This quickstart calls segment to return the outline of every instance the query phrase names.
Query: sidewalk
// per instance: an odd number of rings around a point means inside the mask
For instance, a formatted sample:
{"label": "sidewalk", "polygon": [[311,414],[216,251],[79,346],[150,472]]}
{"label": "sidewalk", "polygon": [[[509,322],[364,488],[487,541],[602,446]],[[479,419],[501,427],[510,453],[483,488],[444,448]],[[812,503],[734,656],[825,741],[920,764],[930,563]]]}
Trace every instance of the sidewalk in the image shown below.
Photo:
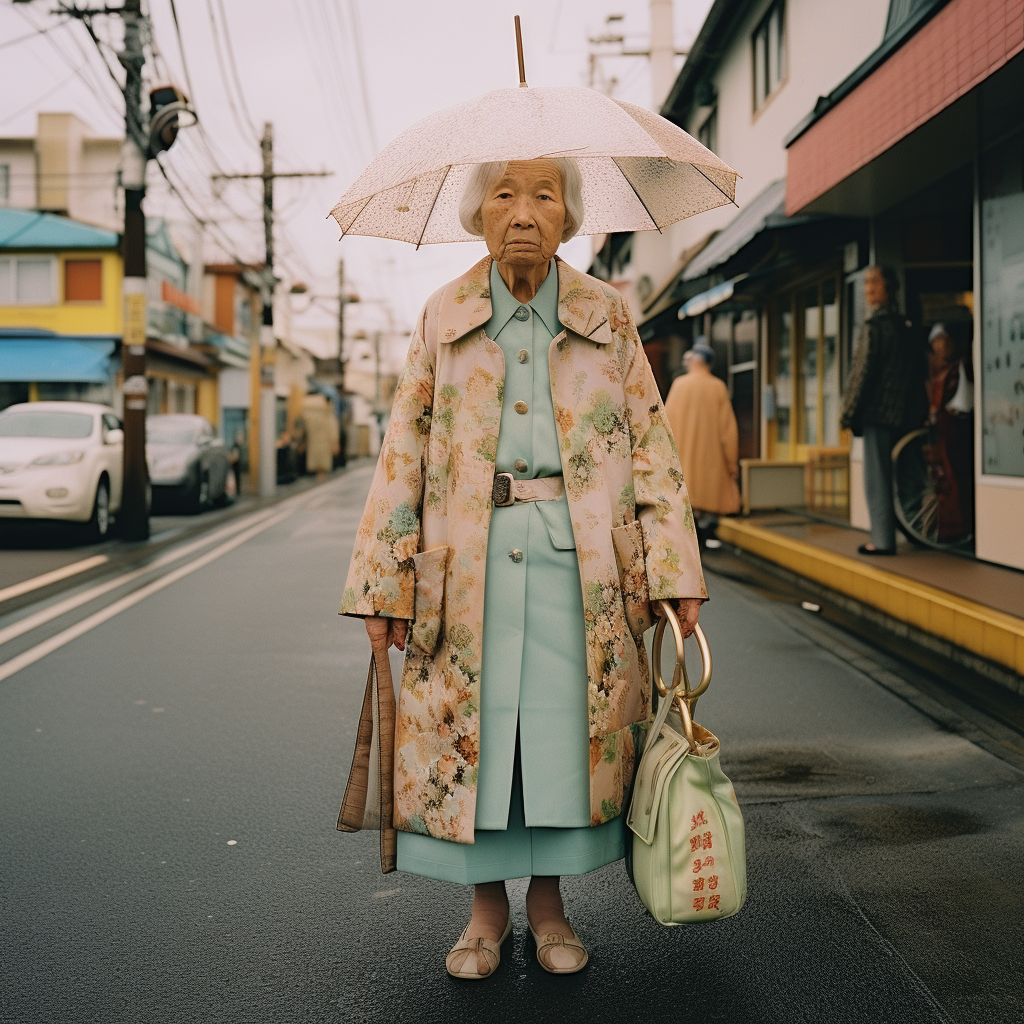
{"label": "sidewalk", "polygon": [[901,539],[896,556],[882,558],[859,555],[856,549],[869,535],[840,524],[831,524],[796,513],[778,512],[743,518],[722,518],[717,532],[721,540],[908,626],[910,639],[932,638],[991,664],[997,672],[985,672],[1024,696],[1024,573],[958,555],[913,547]]}

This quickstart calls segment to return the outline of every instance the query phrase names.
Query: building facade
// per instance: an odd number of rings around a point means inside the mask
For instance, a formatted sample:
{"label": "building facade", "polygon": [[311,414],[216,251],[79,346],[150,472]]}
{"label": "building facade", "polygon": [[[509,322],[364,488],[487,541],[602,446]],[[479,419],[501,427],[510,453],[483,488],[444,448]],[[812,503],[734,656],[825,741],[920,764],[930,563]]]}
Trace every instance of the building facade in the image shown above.
{"label": "building facade", "polygon": [[608,280],[625,282],[635,304],[642,338],[662,388],[667,390],[683,352],[701,333],[716,349],[716,372],[728,383],[741,432],[741,457],[774,468],[807,467],[804,491],[789,500],[866,527],[860,440],[840,428],[840,398],[864,315],[863,277],[868,264],[888,264],[897,274],[909,341],[926,361],[930,327],[941,321],[973,335],[973,358],[964,363],[974,380],[976,526],[960,546],[1001,564],[1024,567],[1024,530],[1007,542],[1007,524],[1024,521],[1023,363],[1016,349],[1024,316],[1017,277],[1024,227],[1018,224],[1024,0],[866,0],[855,5],[827,0],[716,0],[661,111],[740,171],[736,208],[722,208],[659,233],[614,236],[604,241],[593,268]]}

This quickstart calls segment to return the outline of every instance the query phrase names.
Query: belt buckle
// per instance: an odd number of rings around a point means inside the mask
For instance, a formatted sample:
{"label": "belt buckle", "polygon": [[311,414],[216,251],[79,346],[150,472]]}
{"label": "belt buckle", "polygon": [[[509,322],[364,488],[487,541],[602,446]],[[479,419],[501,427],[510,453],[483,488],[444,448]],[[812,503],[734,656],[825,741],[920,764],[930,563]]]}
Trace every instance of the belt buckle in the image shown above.
{"label": "belt buckle", "polygon": [[492,489],[492,502],[497,507],[511,506],[515,502],[514,487],[514,476],[510,473],[502,473],[495,476]]}

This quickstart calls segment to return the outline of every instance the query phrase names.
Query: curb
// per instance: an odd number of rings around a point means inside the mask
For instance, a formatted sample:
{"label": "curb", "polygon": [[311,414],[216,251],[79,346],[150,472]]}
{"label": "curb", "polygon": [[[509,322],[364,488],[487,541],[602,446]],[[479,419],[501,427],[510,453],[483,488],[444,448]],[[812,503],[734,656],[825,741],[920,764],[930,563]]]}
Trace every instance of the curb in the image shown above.
{"label": "curb", "polygon": [[883,613],[889,617],[1011,671],[1019,677],[1024,675],[1024,620],[1015,617],[931,586],[866,565],[854,560],[734,519],[722,518],[716,533],[721,540]]}

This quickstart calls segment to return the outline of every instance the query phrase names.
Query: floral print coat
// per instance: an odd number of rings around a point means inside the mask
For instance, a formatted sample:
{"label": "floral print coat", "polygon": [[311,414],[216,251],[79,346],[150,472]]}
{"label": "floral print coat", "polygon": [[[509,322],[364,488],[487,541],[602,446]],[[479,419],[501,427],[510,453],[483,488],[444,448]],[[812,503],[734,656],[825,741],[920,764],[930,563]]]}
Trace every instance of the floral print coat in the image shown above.
{"label": "floral print coat", "polygon": [[[491,314],[489,287],[490,256],[429,298],[413,335],[355,545],[340,609],[346,615],[398,617],[412,620],[400,689],[395,739],[394,812],[397,829],[473,844],[480,729],[479,707],[486,554],[504,376],[504,355],[483,329]],[[650,715],[650,674],[641,634],[652,623],[651,600],[707,597],[691,509],[663,404],[628,308],[615,289],[558,261],[559,320],[565,330],[550,343],[549,356],[551,387],[565,485],[577,548],[585,613],[589,704],[591,823],[596,826],[619,815],[631,782],[638,734]]]}

